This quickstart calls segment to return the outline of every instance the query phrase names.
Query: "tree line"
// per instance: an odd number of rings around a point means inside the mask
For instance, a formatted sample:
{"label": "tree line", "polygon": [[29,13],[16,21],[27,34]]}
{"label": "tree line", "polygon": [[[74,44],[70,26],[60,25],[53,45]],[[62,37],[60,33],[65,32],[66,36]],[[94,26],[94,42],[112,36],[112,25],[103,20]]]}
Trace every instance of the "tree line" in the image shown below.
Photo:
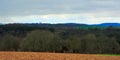
{"label": "tree line", "polygon": [[[114,28],[108,28],[106,29],[36,29],[27,31],[23,29],[24,30],[16,31],[14,30],[4,31],[4,29],[1,29],[0,40],[0,51],[25,51],[42,52],[52,52],[69,53],[80,53],[97,54],[120,54],[120,29]],[[22,34],[16,32],[23,32]]]}

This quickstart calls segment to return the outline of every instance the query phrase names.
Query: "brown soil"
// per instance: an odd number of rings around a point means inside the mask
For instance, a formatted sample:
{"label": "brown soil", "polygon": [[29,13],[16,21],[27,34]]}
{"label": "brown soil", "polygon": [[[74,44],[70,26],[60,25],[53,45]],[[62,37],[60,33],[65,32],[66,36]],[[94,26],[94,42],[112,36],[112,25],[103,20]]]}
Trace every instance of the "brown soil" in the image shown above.
{"label": "brown soil", "polygon": [[55,53],[48,53],[34,52],[0,52],[0,60],[120,60],[120,56],[105,56],[90,54],[69,54]]}

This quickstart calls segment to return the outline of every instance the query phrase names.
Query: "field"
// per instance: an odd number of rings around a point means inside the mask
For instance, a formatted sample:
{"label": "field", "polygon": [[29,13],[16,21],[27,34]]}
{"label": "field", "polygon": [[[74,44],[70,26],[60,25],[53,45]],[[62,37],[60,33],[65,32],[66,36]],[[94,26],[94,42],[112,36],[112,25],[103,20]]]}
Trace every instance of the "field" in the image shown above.
{"label": "field", "polygon": [[55,53],[48,53],[34,52],[0,52],[0,60],[120,60],[120,56],[104,56],[100,55],[88,54],[73,54],[67,53],[69,54]]}

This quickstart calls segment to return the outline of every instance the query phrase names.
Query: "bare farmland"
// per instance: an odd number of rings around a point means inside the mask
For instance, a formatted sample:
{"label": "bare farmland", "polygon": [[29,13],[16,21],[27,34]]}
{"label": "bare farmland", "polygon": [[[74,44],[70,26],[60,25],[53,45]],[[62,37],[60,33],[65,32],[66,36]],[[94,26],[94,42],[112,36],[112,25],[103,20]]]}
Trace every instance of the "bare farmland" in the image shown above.
{"label": "bare farmland", "polygon": [[90,54],[73,54],[67,53],[69,54],[55,53],[48,53],[34,52],[0,52],[0,60],[120,60],[120,56],[105,56]]}

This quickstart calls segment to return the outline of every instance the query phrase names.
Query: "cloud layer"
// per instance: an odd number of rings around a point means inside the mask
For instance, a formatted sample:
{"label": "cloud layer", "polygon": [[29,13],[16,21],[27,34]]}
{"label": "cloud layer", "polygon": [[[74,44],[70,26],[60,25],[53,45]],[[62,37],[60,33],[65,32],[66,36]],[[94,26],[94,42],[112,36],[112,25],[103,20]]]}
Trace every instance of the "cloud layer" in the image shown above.
{"label": "cloud layer", "polygon": [[[100,20],[104,20],[106,22],[119,22],[120,19],[120,7],[119,9],[120,4],[120,0],[1,0],[0,3],[0,22],[3,23],[8,23],[12,22],[10,23],[19,22],[39,22],[37,21],[44,22],[57,23],[61,22],[62,18],[65,22],[76,22],[73,20],[78,20],[76,21],[82,23],[83,23],[83,19],[86,24],[89,21],[94,21],[94,23],[103,22]],[[44,21],[44,18],[46,17],[42,18],[38,17],[39,16],[44,16],[47,15],[47,19],[46,20],[48,21]],[[69,15],[69,17],[65,17],[64,16],[64,20],[62,16],[61,18],[60,16],[59,18],[56,16],[63,15],[61,16],[66,15],[64,14]],[[53,22],[53,21],[49,19],[53,19],[57,20]],[[50,17],[51,15],[55,17]],[[91,16],[92,18],[92,19],[90,18]],[[66,20],[69,19],[71,20]],[[119,19],[119,20],[115,20],[118,19]],[[83,18],[84,16],[84,20]],[[28,21],[29,20],[31,21]],[[81,21],[82,19],[82,22]]]}

